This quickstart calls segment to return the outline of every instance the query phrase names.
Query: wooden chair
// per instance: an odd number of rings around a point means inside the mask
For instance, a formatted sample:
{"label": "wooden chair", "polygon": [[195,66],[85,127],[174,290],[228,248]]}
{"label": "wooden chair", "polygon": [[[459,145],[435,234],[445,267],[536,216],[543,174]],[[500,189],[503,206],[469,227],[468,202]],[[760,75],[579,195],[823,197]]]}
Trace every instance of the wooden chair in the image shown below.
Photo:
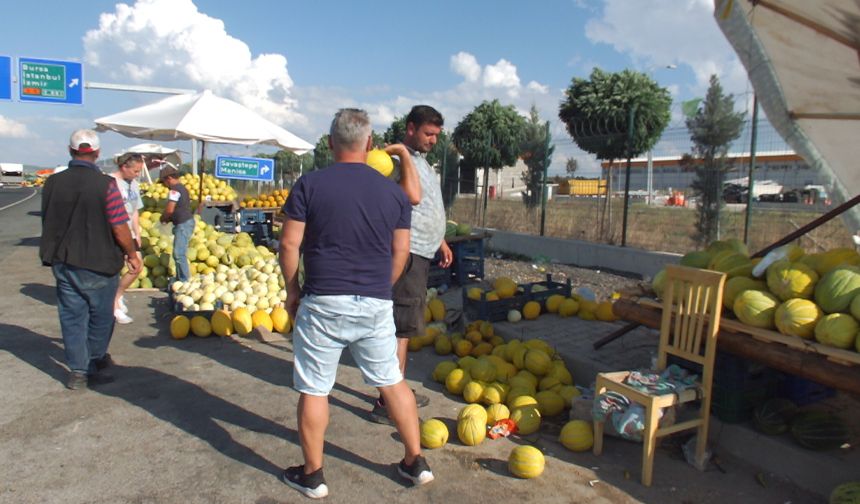
{"label": "wooden chair", "polygon": [[[658,351],[657,372],[667,368],[667,356],[672,355],[701,365],[702,371],[696,386],[677,393],[658,395],[649,395],[623,383],[630,371],[598,373],[596,378],[595,397],[607,391],[614,391],[645,407],[645,428],[643,435],[642,483],[646,486],[651,486],[654,454],[658,437],[689,429],[697,429],[696,462],[700,469],[704,469],[710,410],[712,380],[717,338],[720,321],[725,274],[713,271],[670,265],[666,269],[666,280]],[[697,400],[701,401],[697,417],[662,428],[658,426],[660,409]],[[593,453],[599,456],[602,452],[603,434],[603,422],[595,421]]]}

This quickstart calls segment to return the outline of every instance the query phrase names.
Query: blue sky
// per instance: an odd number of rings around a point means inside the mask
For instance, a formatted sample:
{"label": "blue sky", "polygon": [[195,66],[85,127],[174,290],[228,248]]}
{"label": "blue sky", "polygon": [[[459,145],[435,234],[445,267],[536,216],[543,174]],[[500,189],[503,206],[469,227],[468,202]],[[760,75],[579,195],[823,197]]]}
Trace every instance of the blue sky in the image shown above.
{"label": "blue sky", "polygon": [[[738,107],[743,110],[749,89],[743,69],[712,18],[713,0],[441,0],[424,4],[377,0],[370,2],[339,0],[298,1],[146,0],[120,2],[99,0],[74,1],[47,0],[36,4],[15,2],[4,7],[4,29],[0,31],[0,55],[82,61],[85,81],[205,89],[240,102],[314,144],[338,108],[354,105],[369,110],[378,132],[417,103],[431,104],[444,113],[448,130],[483,100],[496,98],[526,113],[533,103],[550,122],[557,147],[551,172],[562,172],[566,157],[576,157],[586,169],[595,163],[585,154],[577,150],[557,118],[558,105],[572,77],[586,77],[596,65],[610,71],[632,68],[649,73],[673,94],[673,120],[680,125],[680,101],[705,94],[709,75],[716,72],[728,91],[739,95]],[[67,161],[66,140],[73,129],[93,126],[93,119],[161,99],[162,95],[87,89],[83,107],[0,101],[0,161],[52,166]],[[105,132],[102,137],[104,155],[110,155],[140,141]],[[236,147],[218,146],[212,152],[235,152]],[[176,145],[189,151],[190,141]]]}

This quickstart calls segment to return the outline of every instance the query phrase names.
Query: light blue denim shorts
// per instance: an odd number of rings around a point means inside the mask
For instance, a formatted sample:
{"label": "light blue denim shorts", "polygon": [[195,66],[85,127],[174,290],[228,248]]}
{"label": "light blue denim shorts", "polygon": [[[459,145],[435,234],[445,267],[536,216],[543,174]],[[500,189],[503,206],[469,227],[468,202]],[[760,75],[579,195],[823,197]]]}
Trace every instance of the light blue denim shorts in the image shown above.
{"label": "light blue denim shorts", "polygon": [[403,379],[399,366],[392,301],[355,295],[305,295],[299,304],[293,336],[294,363],[293,376],[293,387],[301,393],[318,396],[327,396],[335,384],[337,367],[344,348],[348,348],[368,385],[379,387],[395,385]]}

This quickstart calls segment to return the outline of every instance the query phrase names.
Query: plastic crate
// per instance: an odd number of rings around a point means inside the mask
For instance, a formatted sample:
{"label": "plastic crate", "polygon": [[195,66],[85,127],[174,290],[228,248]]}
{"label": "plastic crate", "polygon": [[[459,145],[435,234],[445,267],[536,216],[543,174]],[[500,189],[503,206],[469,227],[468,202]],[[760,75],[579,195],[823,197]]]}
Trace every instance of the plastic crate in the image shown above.
{"label": "plastic crate", "polygon": [[428,276],[427,287],[438,287],[444,285],[449,285],[451,282],[451,268],[442,268],[437,265],[437,263],[433,263],[430,268]]}
{"label": "plastic crate", "polygon": [[712,386],[711,412],[724,423],[737,423],[749,420],[752,416],[753,409],[772,395],[773,389],[772,382],[764,380],[760,382],[752,382],[740,389]]}
{"label": "plastic crate", "polygon": [[[528,299],[540,302],[542,305],[550,296],[558,294],[566,297],[570,297],[572,292],[571,282],[569,278],[563,283],[552,281],[552,274],[546,274],[546,281],[523,284],[521,285]],[[546,290],[534,291],[534,286],[541,286],[546,288]]]}
{"label": "plastic crate", "polygon": [[792,375],[779,373],[778,378],[778,385],[777,396],[790,400],[799,406],[803,406],[824,400],[835,395],[835,389],[826,386],[813,381]]}
{"label": "plastic crate", "polygon": [[453,254],[453,263],[451,267],[451,275],[452,281],[462,285],[472,278],[484,278],[484,242],[483,238],[458,241],[454,241],[449,244]]}
{"label": "plastic crate", "polygon": [[467,295],[467,288],[462,289],[463,304],[463,311],[467,319],[471,321],[478,320],[484,320],[492,322],[507,320],[507,314],[511,309],[521,310],[523,306],[528,300],[526,294],[518,291],[513,297],[491,301],[486,301],[486,293],[482,293],[480,300],[471,299]]}

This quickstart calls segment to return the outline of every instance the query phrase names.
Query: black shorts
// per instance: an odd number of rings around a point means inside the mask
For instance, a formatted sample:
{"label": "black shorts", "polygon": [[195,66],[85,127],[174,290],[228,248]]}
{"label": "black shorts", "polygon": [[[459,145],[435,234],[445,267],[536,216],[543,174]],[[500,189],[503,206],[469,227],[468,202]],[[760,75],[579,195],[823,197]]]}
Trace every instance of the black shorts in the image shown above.
{"label": "black shorts", "polygon": [[393,299],[396,334],[397,338],[408,338],[424,334],[425,330],[424,311],[426,300],[427,285],[430,263],[429,259],[410,253],[403,272],[393,287]]}

